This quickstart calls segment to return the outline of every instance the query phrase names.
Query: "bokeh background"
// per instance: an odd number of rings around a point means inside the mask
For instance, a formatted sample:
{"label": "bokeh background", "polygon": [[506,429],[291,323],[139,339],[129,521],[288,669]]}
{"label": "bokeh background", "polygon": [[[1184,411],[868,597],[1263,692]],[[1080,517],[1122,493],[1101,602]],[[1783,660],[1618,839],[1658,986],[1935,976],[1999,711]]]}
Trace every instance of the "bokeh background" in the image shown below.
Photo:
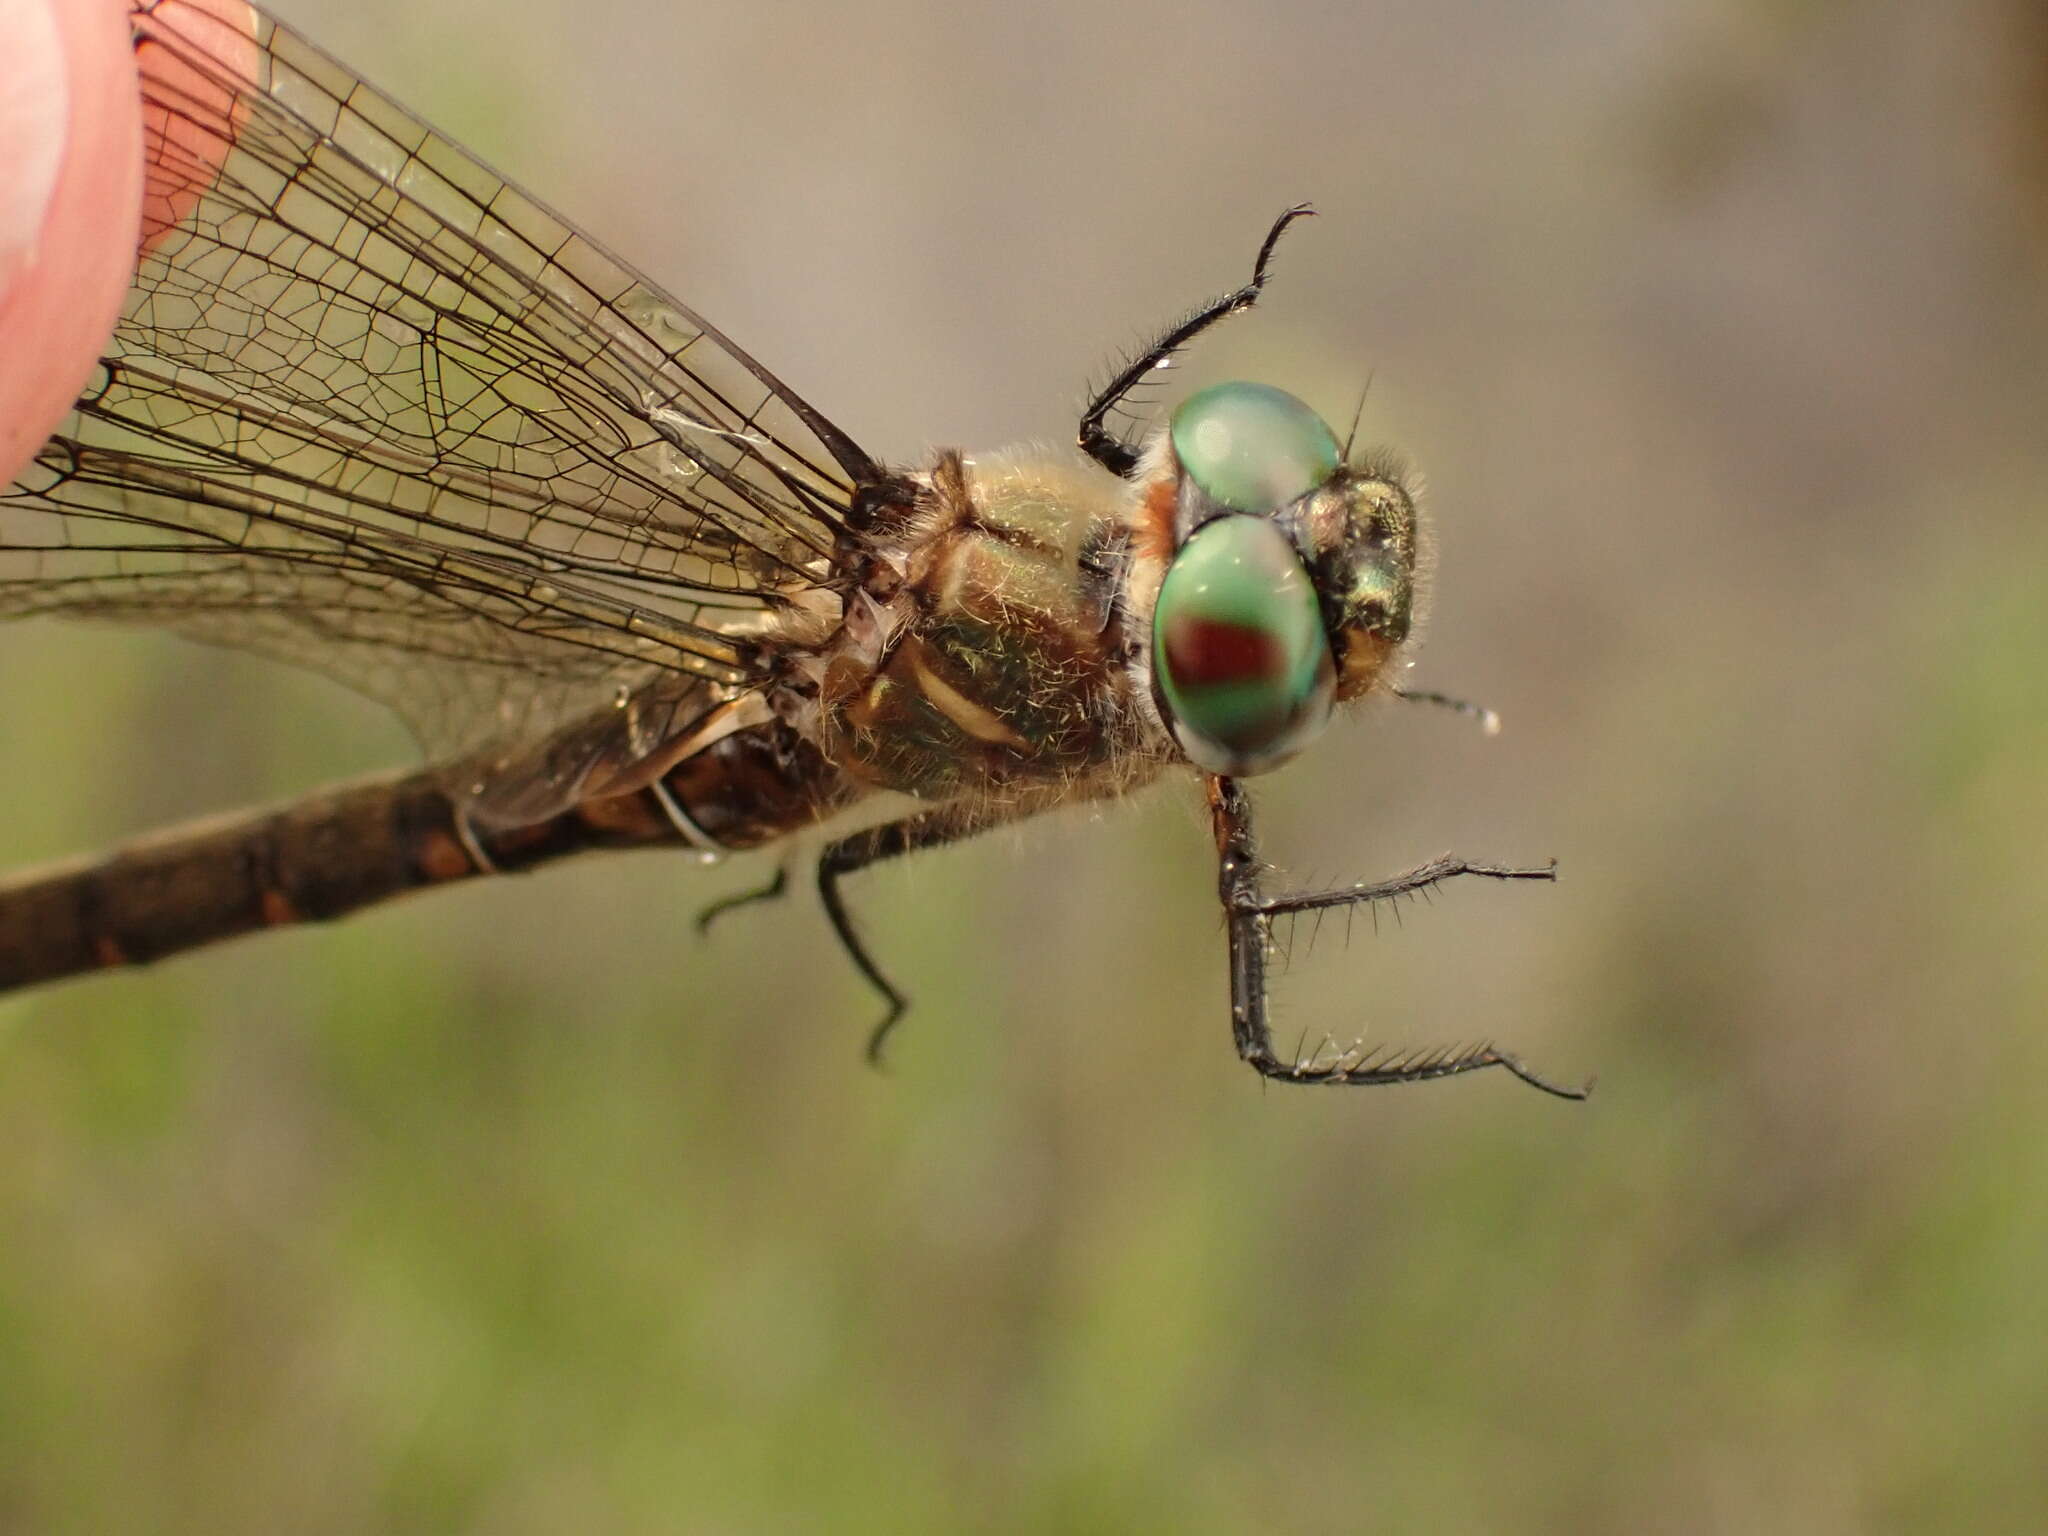
{"label": "bokeh background", "polygon": [[[1179,379],[1271,378],[1344,420],[1370,376],[1364,428],[1426,469],[1441,555],[1417,684],[1470,694],[1505,714],[1497,740],[1431,711],[1372,710],[1257,790],[1272,856],[1303,879],[1385,875],[1439,852],[1563,863],[1557,888],[1455,885],[1376,934],[1328,926],[1279,983],[1282,1030],[1425,1043],[1493,1036],[1600,1093],[1574,1108],[1491,1076],[1390,1093],[1266,1090],[1232,1056],[1210,858],[1191,783],[869,874],[856,894],[877,948],[918,1001],[884,1076],[858,1061],[875,1006],[804,897],[696,938],[692,912],[766,870],[625,855],[0,1002],[0,1528],[9,1531],[2038,1531],[2048,1516],[2048,316],[2048,12],[2032,0],[1574,0],[1565,4],[780,5],[759,0],[278,0],[285,17],[648,268],[885,457],[1067,436],[1086,381],[1158,323],[1241,276],[1272,214],[1306,196],[1323,215],[1290,239],[1267,304],[1205,344]],[[0,844],[10,866],[407,759],[399,728],[322,680],[147,636],[42,624],[0,633]]]}

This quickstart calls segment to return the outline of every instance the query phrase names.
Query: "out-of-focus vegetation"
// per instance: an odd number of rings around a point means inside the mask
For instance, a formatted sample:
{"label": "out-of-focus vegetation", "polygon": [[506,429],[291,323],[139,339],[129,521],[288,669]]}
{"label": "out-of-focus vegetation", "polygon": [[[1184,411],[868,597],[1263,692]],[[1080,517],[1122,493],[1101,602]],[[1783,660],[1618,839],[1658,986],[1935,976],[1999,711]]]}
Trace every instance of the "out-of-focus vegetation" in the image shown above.
{"label": "out-of-focus vegetation", "polygon": [[[1415,678],[1502,709],[1498,741],[1426,712],[1374,711],[1258,790],[1274,857],[1304,878],[1386,874],[1436,852],[1563,861],[1556,889],[1451,888],[1380,932],[1306,934],[1280,996],[1290,1029],[1430,1042],[1496,1035],[1556,1074],[1600,1073],[1596,1100],[1573,1108],[1489,1079],[1382,1094],[1265,1090],[1232,1058],[1206,839],[1185,786],[864,877],[856,895],[876,947],[919,1000],[883,1076],[858,1063],[873,1005],[803,898],[696,939],[691,913],[760,871],[627,856],[0,1003],[0,1529],[28,1531],[2037,1531],[2048,1507],[2048,425],[2042,28],[2021,2],[1768,4],[863,8],[827,15],[721,0],[299,4],[286,15],[675,286],[879,453],[1065,436],[1082,379],[1110,352],[1241,273],[1277,207],[1311,195],[1325,215],[1290,241],[1268,306],[1193,358],[1184,378],[1269,377],[1344,419],[1369,373],[1366,425],[1430,471],[1439,544],[1434,623]],[[146,637],[49,626],[0,632],[0,846],[21,862],[403,758],[396,728],[321,681]]]}

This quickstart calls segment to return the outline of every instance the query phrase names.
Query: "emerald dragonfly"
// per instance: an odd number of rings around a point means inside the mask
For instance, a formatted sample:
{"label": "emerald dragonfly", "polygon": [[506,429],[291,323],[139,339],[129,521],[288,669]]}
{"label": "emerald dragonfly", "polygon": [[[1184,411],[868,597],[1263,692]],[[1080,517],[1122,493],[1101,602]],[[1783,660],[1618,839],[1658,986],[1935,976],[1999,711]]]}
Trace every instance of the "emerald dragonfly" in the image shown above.
{"label": "emerald dragonfly", "polygon": [[111,854],[0,880],[0,988],[156,959],[238,933],[339,915],[411,890],[534,867],[584,850],[669,845],[707,860],[817,832],[816,884],[838,940],[887,1005],[871,1054],[906,1006],[856,931],[840,887],[852,872],[1065,805],[1122,796],[1175,769],[1200,775],[1216,846],[1237,1054],[1266,1078],[1300,1084],[1388,1085],[1500,1068],[1545,1091],[1578,1098],[1490,1043],[1415,1052],[1324,1043],[1308,1053],[1275,1048],[1266,1004],[1276,925],[1298,915],[1395,901],[1457,876],[1548,881],[1555,871],[1444,858],[1394,878],[1302,893],[1269,891],[1240,779],[1288,761],[1345,705],[1395,685],[1412,629],[1420,527],[1411,479],[1386,455],[1356,454],[1305,403],[1267,384],[1224,383],[1182,401],[1163,430],[1138,433],[1130,398],[1203,331],[1258,301],[1281,235],[1310,209],[1288,208],[1266,233],[1247,282],[1200,307],[1116,372],[1080,416],[1076,451],[939,452],[913,469],[881,463],[714,326],[273,19],[236,0],[138,0],[132,22],[144,76],[150,180],[139,272],[115,334],[75,410],[0,502],[0,614],[143,623],[320,669],[397,710],[425,745],[430,765],[145,839]]}

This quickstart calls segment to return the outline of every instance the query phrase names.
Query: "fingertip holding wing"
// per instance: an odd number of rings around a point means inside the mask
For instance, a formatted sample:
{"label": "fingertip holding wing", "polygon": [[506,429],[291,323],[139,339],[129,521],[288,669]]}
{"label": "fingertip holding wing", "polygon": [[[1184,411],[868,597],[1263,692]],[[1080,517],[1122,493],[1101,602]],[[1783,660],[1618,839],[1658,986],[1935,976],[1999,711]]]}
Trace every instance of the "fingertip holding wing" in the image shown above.
{"label": "fingertip holding wing", "polygon": [[[737,635],[830,558],[855,489],[846,466],[874,463],[758,363],[645,277],[247,0],[62,0],[116,6],[142,57],[148,140],[130,162],[150,175],[148,226],[113,337],[57,436],[0,491],[0,619],[50,612],[150,624],[321,669],[400,711],[432,755],[465,766],[528,762],[620,696],[661,714],[711,683],[733,686],[754,677],[755,649]],[[122,231],[132,259],[139,222]]]}
{"label": "fingertip holding wing", "polygon": [[[235,140],[242,118],[235,81],[260,78],[257,13],[243,0],[138,0],[134,14],[135,56],[145,84],[142,124],[145,159],[140,247],[145,251],[187,218],[212,184]],[[192,60],[207,57],[226,69],[226,78],[210,75]]]}
{"label": "fingertip holding wing", "polygon": [[0,0],[0,53],[8,83],[0,113],[0,161],[6,162],[8,190],[0,196],[0,486],[19,472],[64,417],[113,326],[133,273],[141,176],[139,99],[124,0]]}

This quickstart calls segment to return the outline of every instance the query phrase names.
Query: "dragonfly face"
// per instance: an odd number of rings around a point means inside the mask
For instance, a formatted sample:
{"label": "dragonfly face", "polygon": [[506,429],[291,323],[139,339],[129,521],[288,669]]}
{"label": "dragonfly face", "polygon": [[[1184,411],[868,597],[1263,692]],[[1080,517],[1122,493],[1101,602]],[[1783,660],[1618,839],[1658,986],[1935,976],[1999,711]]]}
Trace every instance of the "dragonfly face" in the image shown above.
{"label": "dragonfly face", "polygon": [[1211,773],[1250,774],[1277,766],[1309,743],[1325,724],[1333,701],[1360,698],[1378,682],[1409,631],[1416,552],[1415,501],[1393,471],[1348,467],[1333,433],[1302,401],[1269,385],[1230,382],[1202,392],[1180,406],[1162,442],[1165,467],[1148,502],[1160,524],[1169,519],[1173,555],[1155,599],[1152,661],[1156,703],[1188,760]]}
{"label": "dragonfly face", "polygon": [[1256,302],[1291,208],[1270,230],[1249,283],[1196,312],[1118,375],[1081,418],[1078,455],[945,453],[912,470],[884,466],[720,331],[276,22],[236,0],[137,0],[132,17],[151,124],[151,211],[133,293],[96,376],[56,436],[0,501],[0,616],[50,614],[150,624],[320,668],[399,710],[429,750],[429,769],[0,884],[0,986],[157,956],[250,928],[332,915],[417,887],[528,866],[586,848],[681,842],[708,857],[813,830],[881,789],[913,796],[912,814],[829,842],[817,868],[826,911],[860,967],[900,1013],[902,1001],[854,937],[837,885],[846,872],[1060,805],[1122,794],[1180,761],[1205,772],[1231,934],[1234,1039],[1261,1073],[1294,1082],[1392,1083],[1518,1063],[1488,1046],[1418,1056],[1349,1051],[1282,1060],[1265,1032],[1263,968],[1274,918],[1323,906],[1396,898],[1458,873],[1547,879],[1549,873],[1442,861],[1393,881],[1289,898],[1263,895],[1238,776],[1271,768],[1311,741],[1334,705],[1381,687],[1410,626],[1416,509],[1398,474],[1345,456],[1308,406],[1267,385],[1232,384],[1193,397],[1141,453],[1105,425],[1134,384],[1211,324]]}

